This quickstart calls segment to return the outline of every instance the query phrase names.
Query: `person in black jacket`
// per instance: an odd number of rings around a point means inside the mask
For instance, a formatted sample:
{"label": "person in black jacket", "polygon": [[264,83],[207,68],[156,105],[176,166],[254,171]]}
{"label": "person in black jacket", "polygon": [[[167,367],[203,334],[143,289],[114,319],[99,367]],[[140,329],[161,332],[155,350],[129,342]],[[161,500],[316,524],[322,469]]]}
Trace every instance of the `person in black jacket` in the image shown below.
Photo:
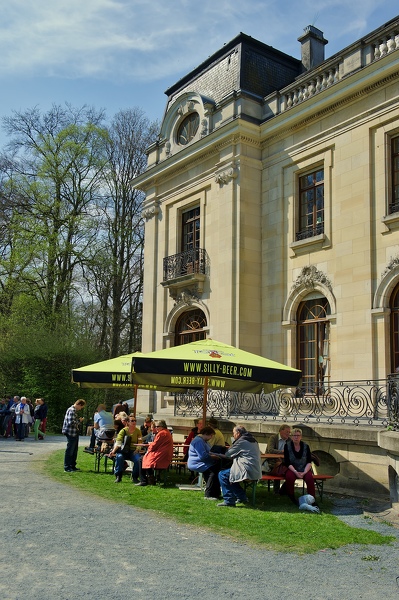
{"label": "person in black jacket", "polygon": [[42,440],[44,438],[44,432],[39,430],[41,424],[47,417],[47,406],[43,398],[38,398],[35,400],[34,417],[34,436],[36,441],[40,440],[39,439],[39,433]]}

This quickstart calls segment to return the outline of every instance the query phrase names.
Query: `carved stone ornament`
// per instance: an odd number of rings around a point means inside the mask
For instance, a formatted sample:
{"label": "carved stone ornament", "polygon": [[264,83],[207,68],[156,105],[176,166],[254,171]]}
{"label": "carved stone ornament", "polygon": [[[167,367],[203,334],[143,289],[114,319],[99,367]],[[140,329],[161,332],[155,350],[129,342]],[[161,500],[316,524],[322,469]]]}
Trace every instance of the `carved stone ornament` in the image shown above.
{"label": "carved stone ornament", "polygon": [[292,287],[292,290],[302,286],[310,290],[314,289],[317,284],[321,284],[328,288],[332,293],[332,286],[330,281],[327,277],[323,272],[318,270],[314,265],[303,267],[303,268],[300,274],[297,278]]}
{"label": "carved stone ornament", "polygon": [[156,215],[159,214],[160,210],[160,207],[156,205],[154,205],[147,208],[142,211],[142,217],[148,221],[150,219]]}
{"label": "carved stone ornament", "polygon": [[197,303],[201,300],[197,294],[197,289],[193,287],[190,289],[186,288],[181,291],[175,298],[175,306],[180,304],[191,306],[194,302]]}
{"label": "carved stone ornament", "polygon": [[227,184],[238,176],[238,170],[236,166],[232,165],[223,169],[222,169],[216,173],[215,178],[216,183],[218,183],[222,188],[222,186]]}
{"label": "carved stone ornament", "polygon": [[397,267],[399,266],[399,256],[398,256],[391,258],[391,259],[389,263],[382,274],[382,277],[386,276],[389,272],[393,270]]}

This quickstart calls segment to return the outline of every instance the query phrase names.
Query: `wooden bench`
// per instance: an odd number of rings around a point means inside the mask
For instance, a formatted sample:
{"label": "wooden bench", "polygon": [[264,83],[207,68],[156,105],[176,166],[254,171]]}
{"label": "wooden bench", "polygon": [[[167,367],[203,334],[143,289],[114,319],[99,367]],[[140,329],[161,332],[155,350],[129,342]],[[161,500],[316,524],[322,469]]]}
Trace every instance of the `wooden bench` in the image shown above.
{"label": "wooden bench", "polygon": [[[323,498],[324,484],[325,480],[333,479],[334,475],[317,474],[313,474],[313,477],[317,491],[319,495],[321,502]],[[285,477],[281,476],[269,475],[264,474],[260,481],[267,481],[268,485],[268,489],[270,492],[270,483],[273,481],[284,481]],[[303,480],[303,493],[306,485]]]}

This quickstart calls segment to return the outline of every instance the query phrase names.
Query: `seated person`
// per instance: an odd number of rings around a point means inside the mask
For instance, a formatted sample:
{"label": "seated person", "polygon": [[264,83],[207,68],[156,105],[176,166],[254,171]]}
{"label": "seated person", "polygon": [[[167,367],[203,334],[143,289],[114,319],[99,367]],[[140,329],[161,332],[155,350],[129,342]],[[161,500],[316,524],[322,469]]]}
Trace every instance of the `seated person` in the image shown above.
{"label": "seated person", "polygon": [[155,485],[154,469],[167,469],[170,465],[173,454],[173,439],[164,420],[160,420],[155,422],[156,435],[154,439],[149,445],[147,451],[142,460],[141,480],[137,485],[142,486]]}
{"label": "seated person", "polygon": [[[291,427],[286,424],[282,424],[279,428],[279,433],[271,435],[267,444],[267,452],[273,454],[282,454],[287,441],[291,441],[290,435]],[[273,489],[275,494],[281,494],[285,493],[285,483],[280,490],[280,481],[276,479],[273,483]],[[273,475],[273,469],[279,462],[272,459],[268,462]]]}
{"label": "seated person", "polygon": [[212,451],[216,453],[225,453],[226,449],[225,439],[222,433],[218,428],[218,421],[213,417],[208,419],[207,425],[208,425],[214,429],[215,433],[209,441],[208,443]]}
{"label": "seated person", "polygon": [[91,435],[90,443],[89,447],[84,447],[84,452],[94,454],[94,450],[96,442],[106,431],[114,432],[114,421],[112,413],[106,411],[106,406],[103,404],[99,404],[97,408],[96,412],[94,416],[94,420],[93,429]]}
{"label": "seated person", "polygon": [[233,459],[232,466],[228,469],[224,469],[219,472],[219,480],[222,490],[224,502],[217,504],[221,507],[235,507],[237,502],[248,503],[248,499],[245,491],[241,486],[239,482],[247,480],[255,481],[260,479],[262,475],[261,468],[261,455],[258,443],[250,432],[241,426],[235,426],[233,432],[234,442],[226,452],[224,457]]}
{"label": "seated person", "polygon": [[294,490],[295,486],[295,482],[297,478],[304,480],[307,487],[307,493],[315,498],[315,486],[312,473],[311,454],[309,446],[302,441],[302,430],[296,427],[292,433],[292,440],[287,442],[284,448],[284,464],[288,467],[285,475],[286,481],[286,486],[287,494],[294,504],[298,505],[298,501],[295,497]]}
{"label": "seated person", "polygon": [[[116,457],[115,462],[115,483],[120,483],[122,480],[122,476],[125,469],[125,461],[129,460],[133,462],[133,467],[132,478],[134,483],[137,483],[140,469],[140,456],[136,444],[141,443],[141,431],[136,426],[136,419],[132,414],[128,418],[125,412],[121,419],[123,427],[117,435],[114,446],[108,456],[111,458]],[[120,450],[126,434],[130,436],[130,449],[126,454],[122,454]]]}
{"label": "seated person", "polygon": [[202,429],[203,425],[203,420],[201,419],[197,419],[195,420],[194,421],[194,428],[192,428],[184,443],[184,457],[183,459],[186,463],[188,459],[188,453],[191,442],[198,434],[201,429]]}
{"label": "seated person", "polygon": [[152,416],[151,415],[147,415],[143,424],[140,428],[141,429],[142,437],[146,436],[149,432],[150,434],[151,425],[153,422]]}
{"label": "seated person", "polygon": [[156,423],[152,421],[150,426],[148,429],[147,434],[142,437],[142,441],[147,444],[151,443],[155,439],[157,432],[158,434],[158,429]]}
{"label": "seated person", "polygon": [[218,477],[218,473],[220,469],[220,460],[216,457],[211,456],[210,451],[209,440],[216,434],[212,427],[207,426],[201,429],[199,434],[190,442],[187,466],[190,471],[194,471],[202,473],[206,483],[205,492],[205,499],[216,500],[220,497],[220,487]]}

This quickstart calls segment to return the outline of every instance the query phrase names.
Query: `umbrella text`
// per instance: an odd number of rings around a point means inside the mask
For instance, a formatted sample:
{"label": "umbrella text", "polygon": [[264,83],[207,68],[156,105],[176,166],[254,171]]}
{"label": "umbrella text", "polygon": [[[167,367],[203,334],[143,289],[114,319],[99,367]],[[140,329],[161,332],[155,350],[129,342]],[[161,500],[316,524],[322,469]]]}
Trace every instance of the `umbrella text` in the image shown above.
{"label": "umbrella text", "polygon": [[248,378],[252,378],[252,369],[251,367],[220,363],[194,362],[184,363],[184,371],[193,373],[197,372],[203,374],[211,374],[223,376]]}

